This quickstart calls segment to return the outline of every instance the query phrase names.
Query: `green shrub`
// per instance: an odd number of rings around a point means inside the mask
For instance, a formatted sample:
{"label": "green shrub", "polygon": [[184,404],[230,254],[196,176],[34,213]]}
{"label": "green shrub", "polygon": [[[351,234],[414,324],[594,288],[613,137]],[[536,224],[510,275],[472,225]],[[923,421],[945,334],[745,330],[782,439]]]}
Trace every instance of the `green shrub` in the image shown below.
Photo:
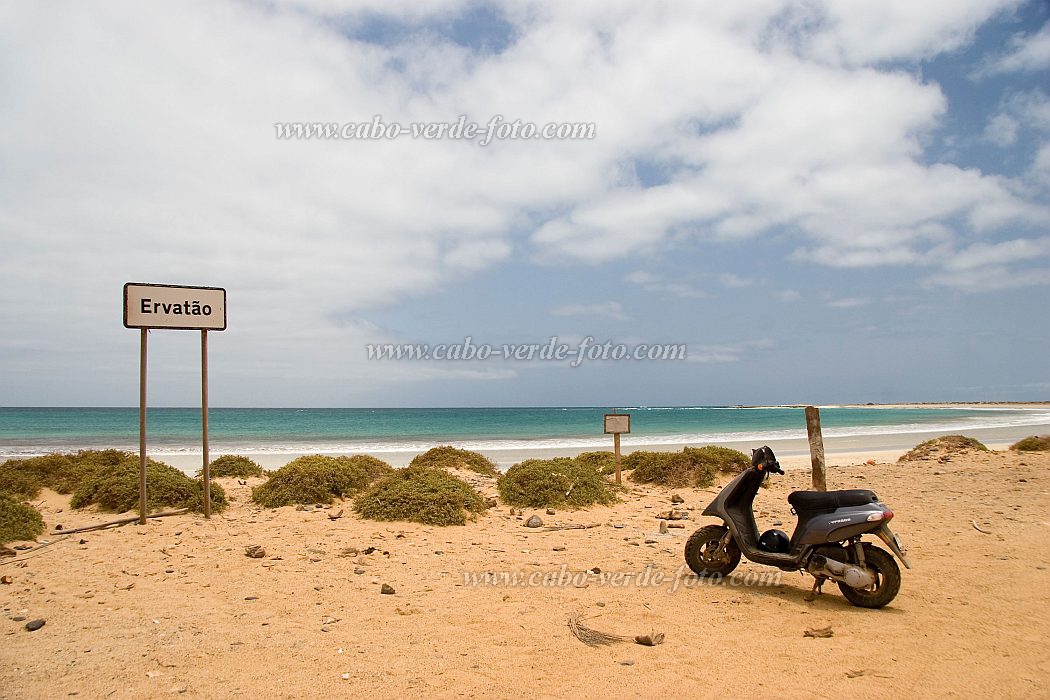
{"label": "green shrub", "polygon": [[466,483],[442,469],[416,465],[410,465],[377,482],[367,491],[355,499],[354,510],[364,518],[383,521],[410,521],[433,525],[465,525],[468,516],[472,519],[487,508],[479,494]]}
{"label": "green shrub", "polygon": [[35,497],[41,488],[46,487],[63,494],[73,493],[83,480],[98,470],[114,466],[130,458],[138,458],[130,453],[114,450],[85,450],[74,454],[52,453],[30,458],[9,460],[0,465],[0,493],[9,493],[26,499]]}
{"label": "green shrub", "polygon": [[348,497],[366,488],[372,481],[393,471],[385,462],[366,455],[344,456],[336,457],[320,455],[306,455],[293,460],[270,475],[267,481],[252,490],[252,500],[267,507],[277,507],[296,504],[331,503],[334,497]]}
{"label": "green shrub", "polygon": [[1030,436],[1025,438],[1010,446],[1010,450],[1021,451],[1045,451],[1050,450],[1050,436],[1045,435],[1043,436]]}
{"label": "green shrub", "polygon": [[631,480],[640,483],[651,483],[671,487],[696,487],[703,488],[711,485],[718,472],[736,473],[750,467],[750,459],[739,451],[717,446],[705,446],[698,448],[685,447],[681,452],[667,452],[637,451],[630,454],[625,461],[633,468]]}
{"label": "green shrub", "polygon": [[[139,504],[139,479],[140,469],[138,456],[128,454],[120,463],[113,466],[97,466],[82,480],[73,493],[70,505],[76,509],[96,503],[103,511],[122,512],[137,509]],[[171,508],[187,508],[198,513],[203,510],[203,483],[188,476],[174,467],[149,458],[146,466],[147,500],[147,511]],[[227,504],[224,490],[217,483],[210,486],[211,509],[217,512],[223,510]]]}
{"label": "green shrub", "polygon": [[514,465],[498,479],[498,487],[501,499],[509,505],[523,507],[566,507],[579,508],[597,503],[608,504],[616,500],[612,487],[595,467],[570,458],[556,458],[548,460],[530,459]]}
{"label": "green shrub", "polygon": [[33,540],[44,532],[44,523],[40,513],[29,505],[4,495],[0,495],[0,546],[12,541],[27,540]]}
{"label": "green shrub", "polygon": [[935,438],[921,443],[900,457],[898,462],[914,461],[931,458],[937,456],[949,456],[967,450],[987,451],[987,447],[977,440],[961,435],[949,435]]}
{"label": "green shrub", "polygon": [[498,473],[495,463],[480,453],[448,446],[437,446],[413,458],[409,466],[420,466],[443,469],[448,468],[467,469],[485,475],[497,475]]}
{"label": "green shrub", "polygon": [[0,496],[6,496],[18,500],[27,500],[36,497],[44,484],[40,474],[25,465],[30,460],[22,459],[11,459],[0,464]]}
{"label": "green shrub", "polygon": [[[217,478],[233,477],[244,479],[254,477],[261,477],[266,474],[260,465],[246,456],[236,455],[223,455],[210,462],[210,477]],[[203,469],[197,472],[197,478],[203,477]]]}
{"label": "green shrub", "polygon": [[[615,454],[610,451],[593,451],[579,454],[574,458],[576,462],[582,465],[588,466],[596,470],[601,474],[606,475],[615,473]],[[621,470],[627,469],[621,458]]]}
{"label": "green shrub", "polygon": [[737,450],[720,446],[709,445],[698,448],[685,447],[683,452],[699,463],[710,465],[718,471],[730,474],[737,474],[751,467],[751,458]]}

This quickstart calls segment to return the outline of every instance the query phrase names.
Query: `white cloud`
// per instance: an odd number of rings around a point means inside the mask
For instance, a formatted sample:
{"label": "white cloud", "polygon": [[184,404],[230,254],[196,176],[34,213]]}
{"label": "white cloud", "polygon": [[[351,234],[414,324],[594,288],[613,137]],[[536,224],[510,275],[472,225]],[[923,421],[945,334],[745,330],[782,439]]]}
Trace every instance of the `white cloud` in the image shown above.
{"label": "white cloud", "polygon": [[1013,270],[1001,265],[994,265],[974,269],[958,270],[950,270],[932,275],[926,282],[930,285],[956,288],[968,292],[983,292],[1045,285],[1050,284],[1050,267]]}
{"label": "white cloud", "polygon": [[768,338],[736,343],[716,344],[688,344],[686,362],[706,364],[711,363],[731,363],[741,361],[745,356],[757,352],[772,349],[776,344]]}
{"label": "white cloud", "polygon": [[733,273],[724,273],[719,276],[720,282],[725,286],[731,288],[739,288],[749,286],[753,284],[753,280],[739,276]]}
{"label": "white cloud", "polygon": [[1050,236],[1037,239],[1018,239],[991,244],[983,243],[975,244],[961,251],[948,260],[944,266],[949,270],[972,270],[976,268],[988,266],[1000,266],[1015,262],[1029,262],[1042,257],[1050,256]]}
{"label": "white cloud", "polygon": [[801,299],[801,294],[796,290],[790,289],[786,289],[777,292],[773,295],[780,301],[787,303],[795,302]]}
{"label": "white cloud", "polygon": [[1005,100],[998,111],[990,118],[982,135],[986,140],[1003,147],[1013,145],[1023,129],[1039,132],[1050,130],[1050,98],[1039,89],[1028,92],[1015,93]]}
{"label": "white cloud", "polygon": [[1040,71],[1050,67],[1050,23],[1046,23],[1037,33],[1025,35],[1018,35],[1011,38],[1007,51],[985,63],[973,74],[976,79],[1004,73]]}
{"label": "white cloud", "polygon": [[692,284],[685,282],[675,282],[665,281],[652,273],[644,271],[636,271],[628,274],[624,279],[628,282],[641,286],[643,290],[649,292],[669,294],[680,298],[693,299],[708,298],[708,294],[695,288]]}
{"label": "white cloud", "polygon": [[871,303],[871,300],[866,298],[852,297],[847,297],[834,300],[827,303],[827,306],[832,308],[847,309],[865,306]]}
{"label": "white cloud", "polygon": [[833,2],[814,4],[822,10],[820,15],[822,31],[815,31],[807,45],[806,54],[822,60],[850,65],[861,65],[894,60],[923,58],[958,48],[971,39],[977,26],[990,16],[1021,4],[1022,0],[961,0],[945,3],[904,0],[886,0],[874,3],[863,0],[837,0]]}
{"label": "white cloud", "polygon": [[1020,125],[1017,119],[1008,114],[1002,113],[998,113],[991,118],[986,126],[983,135],[985,139],[994,144],[1000,146],[1007,146],[1011,145],[1016,141]]}
{"label": "white cloud", "polygon": [[625,313],[621,302],[611,302],[588,304],[568,304],[551,309],[551,314],[557,316],[576,316],[606,318],[619,321],[628,320],[629,316]]}

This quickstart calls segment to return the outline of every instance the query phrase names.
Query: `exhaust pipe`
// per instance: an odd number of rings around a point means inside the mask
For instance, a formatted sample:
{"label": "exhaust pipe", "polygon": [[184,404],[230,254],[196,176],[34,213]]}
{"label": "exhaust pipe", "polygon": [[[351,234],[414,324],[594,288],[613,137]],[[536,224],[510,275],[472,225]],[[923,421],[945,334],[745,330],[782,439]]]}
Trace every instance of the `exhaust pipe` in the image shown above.
{"label": "exhaust pipe", "polygon": [[816,576],[822,576],[846,583],[850,587],[860,589],[870,587],[876,583],[875,574],[868,569],[830,559],[822,555],[815,555],[811,561],[807,571]]}

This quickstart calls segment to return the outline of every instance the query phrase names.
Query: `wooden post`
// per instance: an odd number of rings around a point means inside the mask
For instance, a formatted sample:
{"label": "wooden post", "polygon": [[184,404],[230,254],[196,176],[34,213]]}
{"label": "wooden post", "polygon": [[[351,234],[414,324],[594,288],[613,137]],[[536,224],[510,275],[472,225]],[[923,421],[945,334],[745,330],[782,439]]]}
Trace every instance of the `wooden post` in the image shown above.
{"label": "wooden post", "polygon": [[614,433],[614,444],[615,464],[616,468],[615,475],[615,484],[621,484],[621,460],[620,437],[620,433]]}
{"label": "wooden post", "polygon": [[207,346],[208,330],[202,328],[201,333],[202,390],[202,419],[203,485],[203,512],[206,519],[211,516],[210,489],[210,466],[208,436],[208,377]]}
{"label": "wooden post", "polygon": [[812,463],[812,480],[813,488],[818,491],[827,491],[826,481],[825,459],[820,422],[819,409],[813,406],[806,406],[805,411],[806,424]]}
{"label": "wooden post", "polygon": [[147,329],[143,327],[140,331],[140,382],[139,453],[140,470],[139,481],[139,524],[146,525],[147,492],[146,487],[146,467],[147,463],[146,450],[146,428],[147,366]]}

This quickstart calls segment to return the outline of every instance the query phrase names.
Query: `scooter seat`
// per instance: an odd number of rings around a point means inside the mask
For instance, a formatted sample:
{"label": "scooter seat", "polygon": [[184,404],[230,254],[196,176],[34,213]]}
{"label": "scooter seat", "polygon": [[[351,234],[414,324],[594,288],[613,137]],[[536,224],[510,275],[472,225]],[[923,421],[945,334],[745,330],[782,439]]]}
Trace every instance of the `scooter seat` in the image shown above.
{"label": "scooter seat", "polygon": [[877,495],[871,490],[852,489],[823,492],[815,491],[794,491],[788,497],[788,502],[798,511],[831,510],[842,507],[863,505],[879,501]]}

